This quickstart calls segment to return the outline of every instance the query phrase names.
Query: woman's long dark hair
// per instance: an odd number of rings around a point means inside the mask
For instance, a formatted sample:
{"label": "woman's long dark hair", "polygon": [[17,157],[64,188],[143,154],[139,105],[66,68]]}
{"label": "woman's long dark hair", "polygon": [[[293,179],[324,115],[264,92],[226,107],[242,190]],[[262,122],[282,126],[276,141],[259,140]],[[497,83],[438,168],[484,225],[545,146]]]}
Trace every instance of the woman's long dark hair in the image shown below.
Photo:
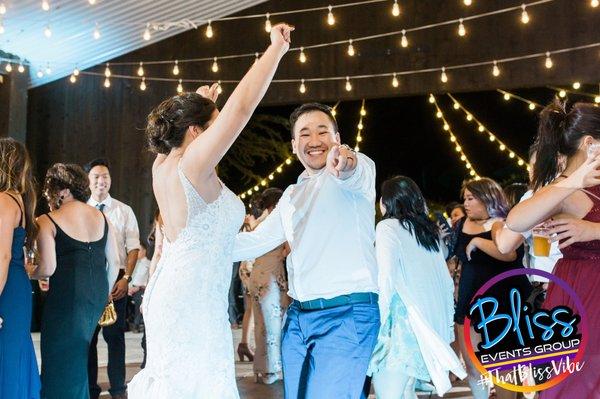
{"label": "woman's long dark hair", "polygon": [[429,218],[425,199],[416,183],[408,177],[404,176],[396,176],[385,181],[381,187],[381,199],[386,211],[385,212],[384,219],[394,218],[415,237],[419,245],[430,251],[439,251],[439,246],[440,232],[437,224]]}
{"label": "woman's long dark hair", "polygon": [[569,107],[566,102],[555,99],[552,103],[545,107],[541,113],[537,137],[535,141],[536,161],[533,167],[532,186],[535,191],[551,182],[561,173],[559,155],[569,157],[575,154],[583,137],[589,135],[600,141],[600,108],[590,103],[578,102]]}

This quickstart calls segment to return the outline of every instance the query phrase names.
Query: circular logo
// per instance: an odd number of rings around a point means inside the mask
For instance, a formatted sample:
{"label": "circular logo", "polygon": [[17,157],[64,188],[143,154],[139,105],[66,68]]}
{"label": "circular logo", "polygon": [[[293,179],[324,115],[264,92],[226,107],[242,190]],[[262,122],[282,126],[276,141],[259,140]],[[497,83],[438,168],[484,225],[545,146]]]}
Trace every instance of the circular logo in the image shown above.
{"label": "circular logo", "polygon": [[[512,391],[521,392],[529,392],[545,390],[557,384],[584,366],[582,359],[588,339],[588,327],[582,302],[571,287],[563,280],[545,271],[527,268],[505,271],[486,282],[476,293],[471,302],[464,326],[465,345],[471,361],[482,375],[482,383],[493,384]],[[532,302],[532,298],[521,298],[522,293],[516,288],[509,288],[507,280],[521,275],[537,275],[547,278],[556,285],[553,289],[562,289],[575,305],[575,310],[561,303],[551,309],[538,308]],[[471,326],[482,340],[474,346],[471,337]]]}

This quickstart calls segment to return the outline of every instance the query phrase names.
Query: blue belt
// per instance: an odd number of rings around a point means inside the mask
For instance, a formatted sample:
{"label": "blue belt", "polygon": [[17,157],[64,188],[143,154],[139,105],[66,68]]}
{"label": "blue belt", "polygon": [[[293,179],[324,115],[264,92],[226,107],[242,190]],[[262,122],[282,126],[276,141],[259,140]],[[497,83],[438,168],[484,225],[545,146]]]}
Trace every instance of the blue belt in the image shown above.
{"label": "blue belt", "polygon": [[315,310],[332,308],[345,305],[365,303],[376,304],[378,303],[378,294],[372,293],[354,293],[346,295],[343,295],[328,299],[320,298],[302,302],[295,300],[292,302],[292,306],[296,306],[302,310]]}

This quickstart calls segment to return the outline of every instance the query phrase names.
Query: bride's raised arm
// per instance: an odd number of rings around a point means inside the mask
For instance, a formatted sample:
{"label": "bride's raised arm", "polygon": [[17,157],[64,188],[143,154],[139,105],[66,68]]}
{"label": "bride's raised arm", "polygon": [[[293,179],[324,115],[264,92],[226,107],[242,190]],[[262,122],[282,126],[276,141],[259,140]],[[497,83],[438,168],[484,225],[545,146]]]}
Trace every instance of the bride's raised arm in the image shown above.
{"label": "bride's raised arm", "polygon": [[214,122],[188,146],[182,160],[184,169],[192,174],[209,176],[243,129],[266,92],[281,59],[289,48],[291,31],[295,28],[285,24],[278,24],[271,29],[271,44],[260,59],[250,68],[231,95]]}

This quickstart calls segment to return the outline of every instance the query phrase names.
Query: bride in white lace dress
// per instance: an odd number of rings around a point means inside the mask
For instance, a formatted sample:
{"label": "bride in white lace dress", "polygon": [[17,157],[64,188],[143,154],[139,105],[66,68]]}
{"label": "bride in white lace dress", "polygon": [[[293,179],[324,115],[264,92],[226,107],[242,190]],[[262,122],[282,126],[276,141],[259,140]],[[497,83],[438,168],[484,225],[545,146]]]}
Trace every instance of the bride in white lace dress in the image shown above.
{"label": "bride in white lace dress", "polygon": [[217,86],[199,88],[198,93],[185,93],[163,101],[148,117],[147,133],[151,149],[158,153],[153,169],[153,187],[164,224],[164,239],[161,259],[147,286],[143,306],[147,337],[147,365],[129,384],[129,397],[133,399],[224,399],[239,398],[235,377],[232,335],[228,319],[228,292],[232,269],[231,251],[235,236],[243,222],[244,207],[240,200],[218,180],[215,168],[248,121],[267,89],[281,58],[289,48],[291,27],[282,23],[271,29],[271,44],[243,78],[219,113],[215,105]]}

